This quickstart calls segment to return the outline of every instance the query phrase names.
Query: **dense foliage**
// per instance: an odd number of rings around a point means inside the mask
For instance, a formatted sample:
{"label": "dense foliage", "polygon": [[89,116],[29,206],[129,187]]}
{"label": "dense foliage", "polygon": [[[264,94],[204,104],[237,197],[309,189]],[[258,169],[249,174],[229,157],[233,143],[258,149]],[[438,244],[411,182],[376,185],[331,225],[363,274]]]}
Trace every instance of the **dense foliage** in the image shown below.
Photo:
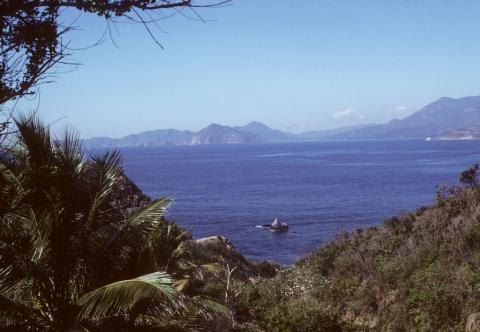
{"label": "dense foliage", "polygon": [[[225,307],[202,295],[201,289],[187,296],[182,290],[191,281],[187,273],[197,268],[196,263],[179,258],[184,252],[180,245],[190,239],[189,233],[174,224],[164,220],[163,215],[170,202],[166,197],[151,201],[124,177],[118,153],[107,153],[89,158],[82,153],[79,140],[72,132],[59,139],[53,139],[48,128],[35,117],[22,117],[15,122],[19,132],[14,144],[8,147],[0,160],[0,326],[5,330],[59,331],[86,328],[90,331],[112,329],[117,331],[144,328],[161,330],[172,328],[179,330],[209,326],[216,319],[231,316]],[[180,276],[184,282],[178,284]]]}

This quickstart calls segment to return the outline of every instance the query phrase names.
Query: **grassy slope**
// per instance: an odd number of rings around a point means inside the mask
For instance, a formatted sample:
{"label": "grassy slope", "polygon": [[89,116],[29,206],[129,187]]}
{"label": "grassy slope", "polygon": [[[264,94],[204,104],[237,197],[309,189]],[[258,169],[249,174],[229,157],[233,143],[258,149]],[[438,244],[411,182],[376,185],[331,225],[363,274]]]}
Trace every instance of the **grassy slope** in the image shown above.
{"label": "grassy slope", "polygon": [[238,319],[269,331],[344,331],[348,330],[433,331],[464,331],[468,316],[480,310],[480,186],[453,188],[447,193],[439,194],[436,205],[386,220],[383,227],[375,227],[346,234],[341,234],[314,253],[293,266],[278,273],[276,277],[258,283],[245,291],[237,308]]}

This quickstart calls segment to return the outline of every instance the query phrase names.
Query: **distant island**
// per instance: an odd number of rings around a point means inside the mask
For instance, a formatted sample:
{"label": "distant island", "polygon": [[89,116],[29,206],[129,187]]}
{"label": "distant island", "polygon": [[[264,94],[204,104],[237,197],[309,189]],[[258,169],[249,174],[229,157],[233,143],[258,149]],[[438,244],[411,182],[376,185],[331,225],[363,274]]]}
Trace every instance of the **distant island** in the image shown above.
{"label": "distant island", "polygon": [[233,127],[217,124],[212,124],[196,132],[187,130],[167,129],[152,130],[130,135],[120,138],[96,137],[84,140],[84,145],[87,149],[100,148],[135,147],[187,145],[222,144],[245,144],[325,140],[338,139],[438,139],[446,140],[480,139],[480,96],[457,98],[443,97],[427,105],[418,111],[402,119],[395,119],[385,124],[367,124],[320,131],[313,131],[297,134],[275,130],[260,122],[254,121],[244,126],[237,126]]}
{"label": "distant island", "polygon": [[106,148],[129,147],[163,146],[182,145],[230,144],[248,144],[270,142],[286,142],[298,140],[297,135],[286,133],[272,129],[261,123],[254,121],[242,127],[232,127],[216,124],[212,124],[196,132],[185,130],[181,131],[176,129],[161,129],[143,132],[126,136],[122,138],[97,137],[84,140],[84,146],[87,148]]}

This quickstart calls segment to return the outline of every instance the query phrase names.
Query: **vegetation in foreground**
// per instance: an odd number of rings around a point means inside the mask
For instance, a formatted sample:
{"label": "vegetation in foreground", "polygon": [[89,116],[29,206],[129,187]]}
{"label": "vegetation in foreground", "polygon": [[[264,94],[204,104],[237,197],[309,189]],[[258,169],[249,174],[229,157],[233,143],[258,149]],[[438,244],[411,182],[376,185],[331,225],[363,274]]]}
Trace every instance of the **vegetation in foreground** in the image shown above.
{"label": "vegetation in foreground", "polygon": [[78,137],[70,132],[60,139],[52,139],[49,129],[33,116],[20,118],[15,121],[18,132],[12,144],[4,144],[0,166],[0,329],[6,331],[123,331],[170,330],[179,331],[208,329],[221,331],[232,327],[233,314],[229,307],[232,296],[232,273],[236,272],[236,278],[245,279],[261,270],[248,262],[231,248],[225,240],[199,244],[191,240],[190,234],[174,223],[165,221],[163,215],[170,202],[167,197],[150,201],[124,176],[118,153],[108,153],[88,158],[82,153]]}
{"label": "vegetation in foreground", "polygon": [[460,175],[460,186],[439,190],[436,205],[388,219],[382,226],[341,234],[308,257],[287,268],[268,263],[252,263],[236,252],[230,242],[220,236],[194,241],[188,232],[162,217],[170,201],[166,198],[151,200],[124,176],[118,153],[109,153],[88,158],[82,154],[78,138],[70,133],[59,139],[52,139],[48,129],[36,117],[22,117],[15,122],[19,131],[13,144],[3,146],[0,168],[0,328],[4,331],[247,331],[474,331],[480,327],[480,201],[479,170],[477,164]]}

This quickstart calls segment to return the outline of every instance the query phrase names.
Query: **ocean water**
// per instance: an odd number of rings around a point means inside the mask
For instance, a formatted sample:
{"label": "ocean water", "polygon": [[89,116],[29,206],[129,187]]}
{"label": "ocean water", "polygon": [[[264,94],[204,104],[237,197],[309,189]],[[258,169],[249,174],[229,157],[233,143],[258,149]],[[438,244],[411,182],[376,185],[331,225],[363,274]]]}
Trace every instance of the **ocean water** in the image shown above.
{"label": "ocean water", "polygon": [[[455,184],[461,171],[480,160],[480,143],[476,141],[459,141],[370,140],[366,141],[328,141],[322,142],[246,145],[190,146],[121,149],[127,175],[150,197],[171,196],[176,200],[168,213],[168,218],[191,230],[195,238],[216,235],[223,235],[230,239],[241,253],[253,259],[273,260],[283,264],[289,264],[306,255],[341,231],[349,231],[358,228],[381,224],[386,217],[433,203],[437,185]],[[270,222],[277,217],[289,224],[290,230],[285,233],[274,233],[254,226]]]}

